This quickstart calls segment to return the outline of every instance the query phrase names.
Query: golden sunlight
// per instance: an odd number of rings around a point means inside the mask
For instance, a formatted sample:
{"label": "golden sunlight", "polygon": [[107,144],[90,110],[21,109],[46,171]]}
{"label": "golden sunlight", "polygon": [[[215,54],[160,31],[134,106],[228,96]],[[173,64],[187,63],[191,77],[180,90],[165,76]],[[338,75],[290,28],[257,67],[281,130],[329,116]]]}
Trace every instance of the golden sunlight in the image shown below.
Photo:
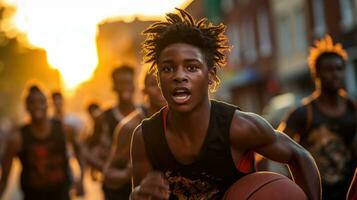
{"label": "golden sunlight", "polygon": [[193,0],[93,0],[49,0],[7,0],[8,4],[16,6],[16,13],[13,19],[15,27],[27,35],[28,42],[32,45],[46,49],[48,60],[51,66],[59,70],[62,76],[65,87],[68,91],[76,88],[76,86],[90,78],[97,64],[96,44],[95,43],[96,25],[105,19],[121,17],[128,20],[132,19],[136,16],[141,17],[156,17],[161,16],[177,7],[183,7]]}

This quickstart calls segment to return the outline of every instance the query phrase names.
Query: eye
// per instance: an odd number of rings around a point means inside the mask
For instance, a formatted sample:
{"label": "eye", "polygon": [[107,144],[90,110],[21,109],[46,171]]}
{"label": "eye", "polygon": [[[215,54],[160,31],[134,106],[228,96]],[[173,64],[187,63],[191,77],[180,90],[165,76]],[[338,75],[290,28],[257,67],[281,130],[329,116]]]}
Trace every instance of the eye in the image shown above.
{"label": "eye", "polygon": [[173,71],[173,67],[170,65],[164,65],[163,67],[162,65],[161,71],[167,73],[172,72]]}
{"label": "eye", "polygon": [[187,68],[188,71],[192,72],[196,72],[198,69],[198,67],[194,65],[188,65]]}

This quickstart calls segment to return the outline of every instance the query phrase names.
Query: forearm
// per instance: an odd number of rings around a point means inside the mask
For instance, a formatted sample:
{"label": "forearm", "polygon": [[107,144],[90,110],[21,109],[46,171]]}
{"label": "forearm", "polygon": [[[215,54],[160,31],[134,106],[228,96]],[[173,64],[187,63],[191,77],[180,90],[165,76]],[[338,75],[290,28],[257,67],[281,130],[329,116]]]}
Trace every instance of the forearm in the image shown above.
{"label": "forearm", "polygon": [[321,182],[319,172],[317,167],[312,156],[305,150],[303,149],[300,151],[295,155],[293,157],[289,163],[289,168],[292,173],[294,180],[304,191],[310,200],[320,200],[321,198]]}
{"label": "forearm", "polygon": [[95,146],[91,148],[88,148],[88,146],[83,146],[82,153],[83,158],[86,164],[90,165],[91,167],[96,169],[97,170],[102,172],[105,164],[105,160],[101,159],[97,150],[96,152],[95,150],[97,147]]}
{"label": "forearm", "polygon": [[116,188],[120,187],[126,184],[130,183],[132,173],[130,168],[119,169],[117,168],[109,168],[109,169],[105,171],[105,176],[104,181],[106,185]]}
{"label": "forearm", "polygon": [[87,154],[86,156],[85,154],[86,161],[89,165],[97,170],[102,172],[105,164],[104,160],[103,160],[99,158],[94,155],[91,155]]}
{"label": "forearm", "polygon": [[79,180],[82,184],[83,182],[85,167],[85,161],[82,155],[78,155],[76,156],[77,160],[77,161],[79,165],[80,169],[80,175],[79,179],[80,178]]}

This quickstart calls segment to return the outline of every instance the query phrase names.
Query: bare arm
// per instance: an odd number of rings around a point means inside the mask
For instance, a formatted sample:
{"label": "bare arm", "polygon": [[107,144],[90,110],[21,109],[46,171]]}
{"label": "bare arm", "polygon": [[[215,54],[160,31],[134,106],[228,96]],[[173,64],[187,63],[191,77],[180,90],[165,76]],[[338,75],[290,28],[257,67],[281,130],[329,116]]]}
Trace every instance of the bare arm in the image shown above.
{"label": "bare arm", "polygon": [[139,185],[140,183],[149,172],[152,171],[152,167],[146,153],[142,130],[141,126],[139,126],[134,132],[132,137],[131,144],[131,153],[130,151],[132,170],[133,170],[132,183],[133,188]]}
{"label": "bare arm", "polygon": [[85,162],[84,164],[83,148],[78,136],[79,134],[75,132],[73,128],[65,125],[64,128],[67,138],[70,142],[73,147],[74,153],[80,168],[80,175],[77,187],[77,195],[83,195],[84,191],[83,190],[83,184],[84,170]]}
{"label": "bare arm", "polygon": [[129,165],[130,153],[130,147],[131,137],[133,132],[135,128],[141,121],[141,117],[131,118],[130,122],[124,120],[119,123],[115,129],[114,140],[112,149],[111,154],[108,159],[104,168],[104,180],[106,185],[112,187],[116,188],[121,186],[129,182],[131,178],[131,166]]}
{"label": "bare arm", "polygon": [[259,116],[251,113],[247,113],[236,111],[232,124],[230,132],[232,147],[233,145],[233,151],[240,152],[244,152],[248,150],[252,150],[272,160],[279,162],[288,164],[294,178],[294,180],[305,192],[309,198],[316,200],[321,198],[321,183],[318,170],[313,158],[305,149],[291,139],[286,134],[277,131],[272,128],[269,123]]}
{"label": "bare arm", "polygon": [[105,154],[106,157],[109,153],[110,152],[103,152],[105,146],[104,141],[108,140],[105,135],[106,134],[103,134],[104,129],[103,125],[105,120],[105,116],[103,114],[101,115],[95,119],[94,124],[94,131],[93,133],[88,140],[88,143],[85,145],[83,145],[83,154],[86,161],[90,166],[101,172],[102,172],[103,168],[104,168],[105,160],[101,154]]}
{"label": "bare arm", "polygon": [[169,185],[160,172],[156,172],[152,171],[152,166],[148,158],[146,153],[142,130],[141,125],[134,131],[131,144],[131,160],[133,172],[132,182],[133,188],[131,195],[131,200],[138,200],[151,198],[156,199],[168,200],[170,191],[169,190]]}
{"label": "bare arm", "polygon": [[9,138],[8,139],[4,154],[2,167],[2,171],[0,181],[0,199],[1,199],[3,195],[6,188],[7,183],[9,174],[10,174],[12,165],[13,158],[15,157],[20,150],[22,145],[21,137],[19,133],[17,131],[14,136],[12,136]]}

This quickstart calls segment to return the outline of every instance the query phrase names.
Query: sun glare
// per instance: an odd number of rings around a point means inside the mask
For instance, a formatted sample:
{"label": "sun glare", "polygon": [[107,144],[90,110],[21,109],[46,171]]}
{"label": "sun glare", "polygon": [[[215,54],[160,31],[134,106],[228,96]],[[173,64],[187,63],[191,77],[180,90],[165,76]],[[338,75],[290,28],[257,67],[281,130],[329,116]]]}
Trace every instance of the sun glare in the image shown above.
{"label": "sun glare", "polygon": [[176,7],[183,7],[193,0],[93,0],[49,0],[7,0],[7,3],[16,7],[16,13],[13,19],[13,22],[17,29],[27,35],[28,42],[32,45],[46,49],[48,60],[51,66],[59,70],[62,76],[65,88],[68,90],[73,90],[81,83],[90,78],[97,64],[97,58],[95,38],[96,32],[96,25],[100,22],[107,19],[124,17],[127,21],[134,18],[134,16],[151,17],[163,16],[163,14],[172,10]]}

